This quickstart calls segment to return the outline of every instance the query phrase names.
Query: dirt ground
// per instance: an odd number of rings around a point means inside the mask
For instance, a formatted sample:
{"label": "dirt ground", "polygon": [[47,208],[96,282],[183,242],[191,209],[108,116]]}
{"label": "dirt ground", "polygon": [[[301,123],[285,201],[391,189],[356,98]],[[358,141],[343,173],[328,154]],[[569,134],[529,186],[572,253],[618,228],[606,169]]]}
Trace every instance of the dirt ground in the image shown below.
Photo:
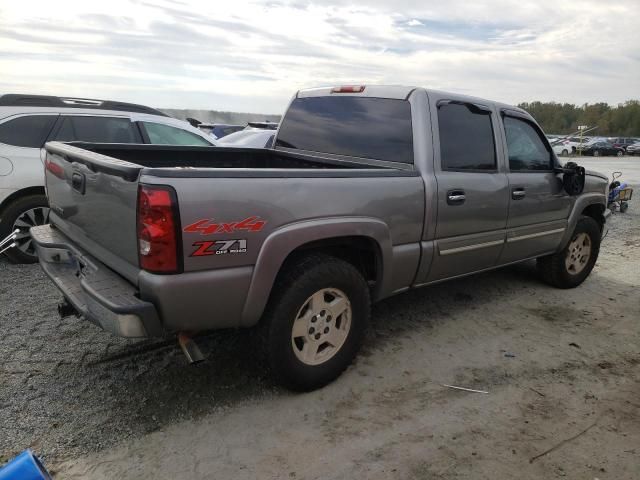
{"label": "dirt ground", "polygon": [[[546,286],[537,279],[533,262],[407,293],[384,301],[373,309],[373,329],[358,359],[339,380],[321,390],[306,394],[295,394],[273,387],[244,349],[246,332],[220,332],[205,340],[211,358],[196,366],[188,366],[172,344],[123,341],[73,319],[57,320],[54,309],[57,296],[37,269],[0,264],[3,329],[10,331],[0,341],[3,363],[0,369],[0,455],[5,458],[30,445],[43,456],[56,478],[75,479],[220,479],[331,479],[354,478],[387,479],[533,479],[562,477],[573,479],[640,479],[640,201],[634,201],[626,214],[614,214],[594,272],[580,288],[563,291]],[[611,159],[624,167],[625,177],[640,187],[640,159]],[[39,299],[28,304],[22,292],[37,283]],[[22,271],[29,271],[29,280],[4,282]],[[489,392],[477,393],[446,388],[445,383]],[[609,163],[597,170],[608,172],[619,167]],[[9,325],[18,319],[26,330]]]}

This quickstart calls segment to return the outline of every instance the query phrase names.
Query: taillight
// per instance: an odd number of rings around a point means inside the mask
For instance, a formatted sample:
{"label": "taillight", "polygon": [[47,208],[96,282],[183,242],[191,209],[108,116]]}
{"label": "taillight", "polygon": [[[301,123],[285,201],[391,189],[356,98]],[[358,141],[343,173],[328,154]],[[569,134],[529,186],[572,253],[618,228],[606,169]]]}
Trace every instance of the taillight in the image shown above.
{"label": "taillight", "polygon": [[61,179],[64,179],[64,168],[61,166],[57,164],[52,161],[47,157],[45,160],[45,169],[52,173],[55,176]]}
{"label": "taillight", "polygon": [[137,220],[137,232],[140,267],[145,270],[156,273],[175,273],[181,270],[181,253],[179,235],[179,224],[177,200],[174,189],[167,186],[158,186],[140,185],[138,191]]}
{"label": "taillight", "polygon": [[360,93],[364,91],[365,87],[364,85],[348,85],[346,86],[341,86],[332,88],[331,92],[334,93]]}

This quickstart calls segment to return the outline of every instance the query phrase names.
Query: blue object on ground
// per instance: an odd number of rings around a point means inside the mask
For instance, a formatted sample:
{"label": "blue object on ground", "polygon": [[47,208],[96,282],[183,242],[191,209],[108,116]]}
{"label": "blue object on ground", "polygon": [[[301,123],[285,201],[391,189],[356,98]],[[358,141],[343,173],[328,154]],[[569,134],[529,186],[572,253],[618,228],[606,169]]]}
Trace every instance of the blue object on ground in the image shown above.
{"label": "blue object on ground", "polygon": [[30,449],[27,449],[6,464],[4,467],[0,468],[0,480],[52,480],[52,478],[39,460]]}

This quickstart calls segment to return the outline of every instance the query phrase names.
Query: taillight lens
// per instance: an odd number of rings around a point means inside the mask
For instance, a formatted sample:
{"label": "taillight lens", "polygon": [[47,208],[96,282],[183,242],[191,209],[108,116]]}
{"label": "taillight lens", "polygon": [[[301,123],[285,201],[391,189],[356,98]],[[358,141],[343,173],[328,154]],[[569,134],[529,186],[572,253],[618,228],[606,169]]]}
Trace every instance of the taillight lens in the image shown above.
{"label": "taillight lens", "polygon": [[137,228],[138,246],[140,265],[142,269],[156,273],[177,273],[180,269],[180,263],[178,207],[175,192],[170,186],[154,186],[140,185],[138,192],[137,221]]}
{"label": "taillight lens", "polygon": [[57,177],[61,179],[65,179],[64,172],[64,168],[58,164],[57,164],[52,161],[47,157],[45,160],[45,169],[47,170]]}

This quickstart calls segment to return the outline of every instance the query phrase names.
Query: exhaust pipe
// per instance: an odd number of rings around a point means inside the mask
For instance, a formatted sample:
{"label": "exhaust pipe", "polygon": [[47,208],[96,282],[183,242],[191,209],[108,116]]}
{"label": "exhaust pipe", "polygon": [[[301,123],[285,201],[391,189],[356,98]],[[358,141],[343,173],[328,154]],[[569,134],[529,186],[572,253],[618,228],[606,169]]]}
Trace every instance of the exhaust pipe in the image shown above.
{"label": "exhaust pipe", "polygon": [[194,340],[188,334],[184,332],[180,332],[178,335],[178,342],[189,363],[191,364],[198,363],[204,360],[205,358],[202,352]]}
{"label": "exhaust pipe", "polygon": [[66,298],[60,303],[59,303],[57,307],[60,318],[65,318],[71,316],[79,316],[79,313],[74,306],[70,304]]}

